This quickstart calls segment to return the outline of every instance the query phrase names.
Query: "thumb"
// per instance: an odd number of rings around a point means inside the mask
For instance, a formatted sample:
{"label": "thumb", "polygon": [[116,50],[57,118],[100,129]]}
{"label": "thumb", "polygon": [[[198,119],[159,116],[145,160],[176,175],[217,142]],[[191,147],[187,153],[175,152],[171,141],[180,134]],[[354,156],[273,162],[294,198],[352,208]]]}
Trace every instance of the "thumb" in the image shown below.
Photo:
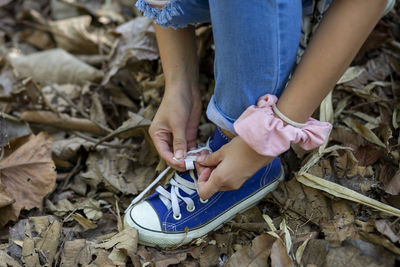
{"label": "thumb", "polygon": [[185,158],[186,153],[187,149],[186,137],[184,129],[175,129],[177,130],[173,131],[173,145],[174,155],[176,159],[181,159]]}
{"label": "thumb", "polygon": [[201,155],[197,160],[198,163],[204,166],[211,167],[218,165],[221,162],[222,158],[222,154],[221,150],[219,150],[210,154],[202,155]]}
{"label": "thumb", "polygon": [[[219,186],[215,183],[215,174],[214,176],[210,169],[206,169],[206,170],[202,172],[198,181],[198,193],[201,199],[205,200],[208,199],[214,195],[219,190]],[[207,180],[207,176],[210,175],[208,179]],[[211,176],[210,174],[211,171]]]}

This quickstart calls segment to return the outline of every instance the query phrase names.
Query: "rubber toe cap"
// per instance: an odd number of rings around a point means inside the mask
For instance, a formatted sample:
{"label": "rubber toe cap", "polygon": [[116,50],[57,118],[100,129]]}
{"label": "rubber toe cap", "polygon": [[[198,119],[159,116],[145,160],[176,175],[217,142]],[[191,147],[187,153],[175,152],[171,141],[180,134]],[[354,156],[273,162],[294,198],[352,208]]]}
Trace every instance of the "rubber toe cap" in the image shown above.
{"label": "rubber toe cap", "polygon": [[125,223],[129,226],[135,228],[141,228],[154,231],[161,231],[161,226],[159,218],[156,212],[153,207],[146,200],[135,205],[129,210],[125,216]]}

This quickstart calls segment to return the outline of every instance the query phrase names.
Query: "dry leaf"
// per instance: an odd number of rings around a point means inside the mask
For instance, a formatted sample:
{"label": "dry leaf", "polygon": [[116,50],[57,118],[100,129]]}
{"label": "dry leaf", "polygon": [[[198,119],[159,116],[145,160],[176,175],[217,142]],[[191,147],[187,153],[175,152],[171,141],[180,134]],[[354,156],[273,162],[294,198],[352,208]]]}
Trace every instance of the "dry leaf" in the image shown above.
{"label": "dry leaf", "polygon": [[362,74],[365,70],[365,68],[359,66],[355,66],[353,67],[349,67],[342,76],[337,83],[338,84],[340,84],[348,82],[356,78]]}
{"label": "dry leaf", "polygon": [[300,175],[296,175],[296,180],[308,187],[310,187],[324,191],[335,196],[369,206],[376,209],[394,216],[400,217],[400,210],[388,205],[378,201],[365,196],[361,194],[332,182],[327,181],[323,179],[312,175],[307,173],[303,173]]}
{"label": "dry leaf", "polygon": [[378,231],[389,238],[393,243],[395,243],[399,241],[399,237],[395,234],[389,225],[386,221],[387,220],[378,220],[376,221],[375,222],[375,226]]}
{"label": "dry leaf", "polygon": [[41,133],[36,136],[31,136],[28,142],[24,144],[11,154],[0,162],[0,179],[10,197],[16,200],[11,206],[5,207],[0,209],[2,215],[0,218],[0,225],[3,225],[10,220],[14,220],[18,218],[21,209],[42,208],[42,198],[52,191],[55,185],[56,174],[54,164],[51,158],[51,151],[52,141],[50,136],[44,133]]}
{"label": "dry leaf", "polygon": [[74,214],[70,216],[75,220],[86,230],[93,229],[97,227],[97,225],[90,220],[86,218],[79,214]]}
{"label": "dry leaf", "polygon": [[347,118],[342,121],[346,124],[346,125],[354,131],[362,136],[367,140],[372,143],[382,147],[385,148],[386,148],[385,144],[369,129],[357,121],[353,119],[349,118]]}
{"label": "dry leaf", "polygon": [[349,224],[345,225],[342,218],[338,218],[337,220],[325,221],[321,222],[321,227],[323,232],[325,236],[325,240],[330,241],[332,245],[336,246],[340,246],[341,242],[347,239],[348,238],[353,238],[357,237],[357,229],[355,228],[353,224]]}
{"label": "dry leaf", "polygon": [[83,54],[91,54],[98,53],[99,44],[101,43],[103,46],[109,50],[112,45],[112,40],[106,37],[104,33],[100,34],[101,28],[94,32],[89,32],[88,29],[91,23],[92,18],[88,15],[83,16],[74,17],[61,20],[53,21],[49,22],[51,30],[59,48],[65,49],[67,51]]}
{"label": "dry leaf", "polygon": [[90,185],[94,191],[101,182],[110,190],[116,192],[122,192],[126,194],[136,194],[147,186],[152,180],[154,178],[155,172],[153,168],[149,168],[141,167],[134,170],[131,160],[127,157],[121,157],[115,156],[124,154],[129,155],[132,151],[125,149],[112,149],[108,148],[97,152],[91,153],[86,162],[87,168],[87,172],[81,174],[76,178],[85,182]]}
{"label": "dry leaf", "polygon": [[329,242],[325,240],[321,239],[311,239],[307,244],[307,245],[303,252],[302,261],[303,266],[313,265],[318,266],[325,266],[326,258],[329,248]]}
{"label": "dry leaf", "polygon": [[119,41],[117,46],[112,54],[110,62],[110,69],[103,80],[103,84],[106,84],[117,72],[128,64],[132,64],[141,60],[153,60],[158,59],[159,55],[155,37],[154,29],[152,25],[152,20],[147,17],[138,17],[120,26],[115,31],[116,34],[120,35]]}
{"label": "dry leaf", "polygon": [[344,150],[342,155],[336,158],[335,159],[337,169],[338,167],[337,174],[339,178],[341,178],[346,177],[351,178],[357,175],[364,176],[365,174],[366,168],[358,165],[358,161],[357,160],[352,152],[348,150]]}
{"label": "dry leaf", "polygon": [[[33,237],[33,232],[28,222],[26,225],[25,236],[23,243],[21,260],[28,266],[51,266],[55,258],[59,243],[62,227],[59,221],[56,220],[51,223],[49,223],[47,229],[43,230],[37,237]],[[42,219],[38,221],[42,223]],[[51,218],[47,217],[48,221]]]}
{"label": "dry leaf", "polygon": [[[258,266],[262,267],[268,265],[268,259],[270,255],[273,243],[274,245],[275,238],[268,234],[263,234],[256,237],[252,242],[251,247],[246,247],[238,251],[232,255],[226,264],[226,266],[232,267],[253,266]],[[287,249],[284,248],[285,254]]]}
{"label": "dry leaf", "polygon": [[83,265],[88,265],[92,259],[91,254],[90,248],[86,240],[82,239],[75,239],[77,240],[70,241],[66,241],[64,247],[62,256],[61,261],[61,266],[69,267],[73,267]]}
{"label": "dry leaf", "polygon": [[281,239],[276,239],[272,246],[271,253],[271,266],[278,267],[294,267],[294,264],[292,260],[287,253],[286,247]]}
{"label": "dry leaf", "polygon": [[354,151],[354,155],[358,162],[358,165],[363,166],[368,166],[374,164],[382,155],[382,150],[380,149],[374,149],[372,145],[368,144],[369,145],[361,146],[357,147]]}
{"label": "dry leaf", "polygon": [[121,253],[122,255],[118,256],[119,259],[124,259],[120,257],[123,255],[128,256],[134,258],[135,254],[137,250],[138,238],[138,233],[136,229],[132,228],[127,228],[112,237],[112,238],[105,242],[95,246],[96,248],[113,249],[114,254],[114,260],[118,260],[115,257],[117,253]]}
{"label": "dry leaf", "polygon": [[393,195],[399,195],[400,193],[400,170],[397,170],[396,172],[390,181],[391,182],[385,183],[384,189],[386,193]]}
{"label": "dry leaf", "polygon": [[11,57],[11,61],[14,68],[20,77],[32,77],[34,81],[38,82],[41,84],[53,84],[51,83],[64,84],[69,83],[82,85],[90,81],[94,82],[100,80],[103,76],[102,72],[79,60],[67,52],[61,49],[54,49],[23,56],[15,57]]}
{"label": "dry leaf", "polygon": [[339,266],[354,267],[364,266],[365,267],[378,267],[382,265],[377,264],[373,259],[367,256],[361,254],[359,249],[351,246],[345,246],[347,247],[342,247],[334,249],[332,247],[329,251],[326,257],[326,267],[335,267]]}
{"label": "dry leaf", "polygon": [[271,193],[274,198],[284,209],[288,209],[304,217],[306,221],[311,221],[317,224],[324,219],[328,219],[332,218],[331,210],[329,206],[329,200],[319,191],[301,184],[294,179],[293,179],[288,182],[281,183],[276,190]]}

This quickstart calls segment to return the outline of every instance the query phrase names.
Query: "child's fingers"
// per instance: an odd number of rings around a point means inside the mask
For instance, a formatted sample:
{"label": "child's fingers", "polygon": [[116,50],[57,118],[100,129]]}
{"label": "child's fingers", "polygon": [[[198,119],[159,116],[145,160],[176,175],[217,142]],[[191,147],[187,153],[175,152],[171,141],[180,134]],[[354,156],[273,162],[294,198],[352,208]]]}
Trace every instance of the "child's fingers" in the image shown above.
{"label": "child's fingers", "polygon": [[184,129],[176,128],[173,132],[173,145],[174,155],[176,159],[181,159],[185,158],[186,154],[187,148],[186,138]]}
{"label": "child's fingers", "polygon": [[207,155],[200,155],[202,156],[198,157],[197,162],[204,166],[212,167],[218,165],[222,160],[222,155],[223,157],[222,150],[219,150],[215,152]]}
{"label": "child's fingers", "polygon": [[184,171],[185,169],[185,165],[184,161],[177,161],[173,159],[174,155],[170,146],[166,141],[156,138],[152,140],[154,141],[153,142],[161,158],[162,158],[166,161],[168,165],[175,169],[179,171]]}
{"label": "child's fingers", "polygon": [[198,190],[200,198],[204,200],[208,199],[215,194],[215,193],[219,191],[219,185],[215,183],[215,179],[213,179],[213,173],[210,168],[206,168],[202,173],[199,178],[198,185]]}
{"label": "child's fingers", "polygon": [[198,182],[206,182],[208,181],[212,171],[212,169],[210,168],[203,167],[198,179]]}

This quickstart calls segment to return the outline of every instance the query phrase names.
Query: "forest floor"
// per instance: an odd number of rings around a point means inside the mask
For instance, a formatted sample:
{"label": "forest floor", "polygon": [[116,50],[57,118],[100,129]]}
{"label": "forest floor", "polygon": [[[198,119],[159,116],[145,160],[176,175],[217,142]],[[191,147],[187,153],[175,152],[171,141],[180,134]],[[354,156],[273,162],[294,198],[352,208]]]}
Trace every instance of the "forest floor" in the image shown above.
{"label": "forest floor", "polygon": [[[400,264],[400,113],[400,5],[380,21],[349,68],[313,117],[333,122],[334,128],[327,144],[317,150],[306,152],[294,146],[282,156],[287,180],[255,207],[237,216],[218,230],[185,246],[167,250],[139,245],[136,230],[125,228],[121,219],[131,200],[147,186],[166,165],[159,158],[153,147],[147,131],[162,98],[164,81],[151,20],[141,16],[130,0],[0,0],[0,266],[222,266],[309,266],[394,266]],[[214,88],[212,31],[209,23],[196,26],[200,67],[200,85],[204,111]],[[215,128],[203,115],[199,132],[199,143],[204,143]]]}

